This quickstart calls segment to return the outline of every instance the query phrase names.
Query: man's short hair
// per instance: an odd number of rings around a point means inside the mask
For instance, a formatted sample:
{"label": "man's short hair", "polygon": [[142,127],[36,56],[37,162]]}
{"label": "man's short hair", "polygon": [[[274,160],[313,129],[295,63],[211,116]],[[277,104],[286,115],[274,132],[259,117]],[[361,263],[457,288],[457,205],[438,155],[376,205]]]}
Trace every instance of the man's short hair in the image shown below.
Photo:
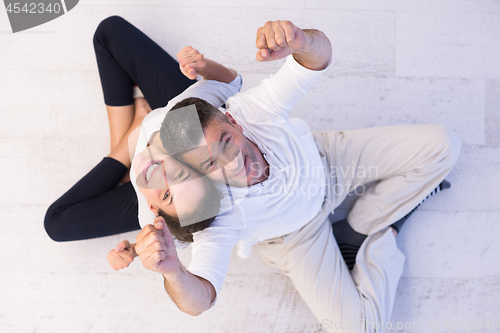
{"label": "man's short hair", "polygon": [[[178,102],[166,115],[162,123],[160,130],[160,138],[163,146],[169,155],[179,159],[183,153],[198,147],[200,141],[203,137],[203,133],[211,121],[215,120],[230,123],[225,114],[206,101],[202,99],[194,97],[190,97]],[[186,110],[179,110],[193,104],[196,108],[196,112],[186,112]]]}

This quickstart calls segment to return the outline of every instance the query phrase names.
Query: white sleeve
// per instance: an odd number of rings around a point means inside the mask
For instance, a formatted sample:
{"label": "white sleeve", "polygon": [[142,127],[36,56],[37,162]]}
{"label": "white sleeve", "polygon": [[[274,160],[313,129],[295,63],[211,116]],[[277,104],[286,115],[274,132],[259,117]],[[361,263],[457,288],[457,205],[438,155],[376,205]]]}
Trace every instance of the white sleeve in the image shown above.
{"label": "white sleeve", "polygon": [[186,90],[169,101],[166,108],[169,110],[177,103],[186,98],[191,97],[198,97],[208,102],[218,108],[224,104],[228,98],[234,95],[240,91],[242,83],[242,78],[239,73],[236,78],[229,83],[227,83],[211,80],[205,80],[199,81],[186,89]]}
{"label": "white sleeve", "polygon": [[259,85],[244,92],[238,94],[228,100],[229,105],[233,101],[237,103],[239,99],[244,99],[246,103],[251,103],[266,111],[277,113],[287,117],[289,112],[298,101],[303,98],[311,87],[322,74],[329,68],[333,61],[332,58],[329,59],[324,69],[319,71],[310,70],[302,66],[294,59],[293,55],[289,55],[279,71],[262,81]]}
{"label": "white sleeve", "polygon": [[191,273],[207,280],[213,285],[216,293],[215,297],[212,301],[210,308],[214,306],[227,273],[228,269],[232,250],[239,239],[240,235],[240,230],[231,228],[221,227],[211,227],[193,234],[192,253],[192,259],[189,265],[186,269]]}

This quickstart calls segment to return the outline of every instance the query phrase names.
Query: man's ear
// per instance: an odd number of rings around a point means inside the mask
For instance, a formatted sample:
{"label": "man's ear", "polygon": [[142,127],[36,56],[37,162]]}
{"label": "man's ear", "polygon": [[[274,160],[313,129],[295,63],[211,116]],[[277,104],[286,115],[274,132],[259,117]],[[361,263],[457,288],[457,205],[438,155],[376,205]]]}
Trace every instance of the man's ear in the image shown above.
{"label": "man's ear", "polygon": [[230,112],[226,112],[225,115],[228,119],[231,124],[235,127],[239,129],[240,132],[244,131],[243,130],[242,128],[238,123],[232,116],[232,115],[228,113]]}
{"label": "man's ear", "polygon": [[158,216],[158,211],[160,210],[156,207],[148,200],[147,203],[151,211],[157,216]]}

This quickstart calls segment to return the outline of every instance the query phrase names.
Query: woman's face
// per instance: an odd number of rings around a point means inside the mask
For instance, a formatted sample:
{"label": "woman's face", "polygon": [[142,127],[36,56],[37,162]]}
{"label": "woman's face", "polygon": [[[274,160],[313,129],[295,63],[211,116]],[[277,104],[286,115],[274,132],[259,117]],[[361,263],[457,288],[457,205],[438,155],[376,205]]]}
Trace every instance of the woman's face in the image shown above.
{"label": "woman's face", "polygon": [[151,210],[158,215],[158,209],[162,210],[168,215],[176,217],[182,222],[183,217],[187,217],[194,212],[203,199],[206,192],[206,188],[205,183],[200,175],[189,167],[170,156],[166,155],[161,144],[158,133],[156,133],[145,150],[135,156],[132,162],[132,167],[136,176],[137,184],[141,192],[147,199]]}

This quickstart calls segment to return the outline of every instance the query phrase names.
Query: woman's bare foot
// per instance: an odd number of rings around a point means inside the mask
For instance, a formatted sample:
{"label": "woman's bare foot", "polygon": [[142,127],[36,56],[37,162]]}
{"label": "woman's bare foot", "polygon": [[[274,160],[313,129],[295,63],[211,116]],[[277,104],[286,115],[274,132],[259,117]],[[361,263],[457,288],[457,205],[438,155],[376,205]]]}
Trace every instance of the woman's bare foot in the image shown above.
{"label": "woman's bare foot", "polygon": [[[149,104],[144,97],[138,97],[134,98],[134,118],[131,127],[141,126],[143,120],[152,110]],[[129,172],[127,172],[120,181],[122,183],[126,183],[130,181],[130,176]]]}
{"label": "woman's bare foot", "polygon": [[124,184],[130,181],[130,168],[125,175],[124,175],[120,181],[120,183],[123,183]]}

